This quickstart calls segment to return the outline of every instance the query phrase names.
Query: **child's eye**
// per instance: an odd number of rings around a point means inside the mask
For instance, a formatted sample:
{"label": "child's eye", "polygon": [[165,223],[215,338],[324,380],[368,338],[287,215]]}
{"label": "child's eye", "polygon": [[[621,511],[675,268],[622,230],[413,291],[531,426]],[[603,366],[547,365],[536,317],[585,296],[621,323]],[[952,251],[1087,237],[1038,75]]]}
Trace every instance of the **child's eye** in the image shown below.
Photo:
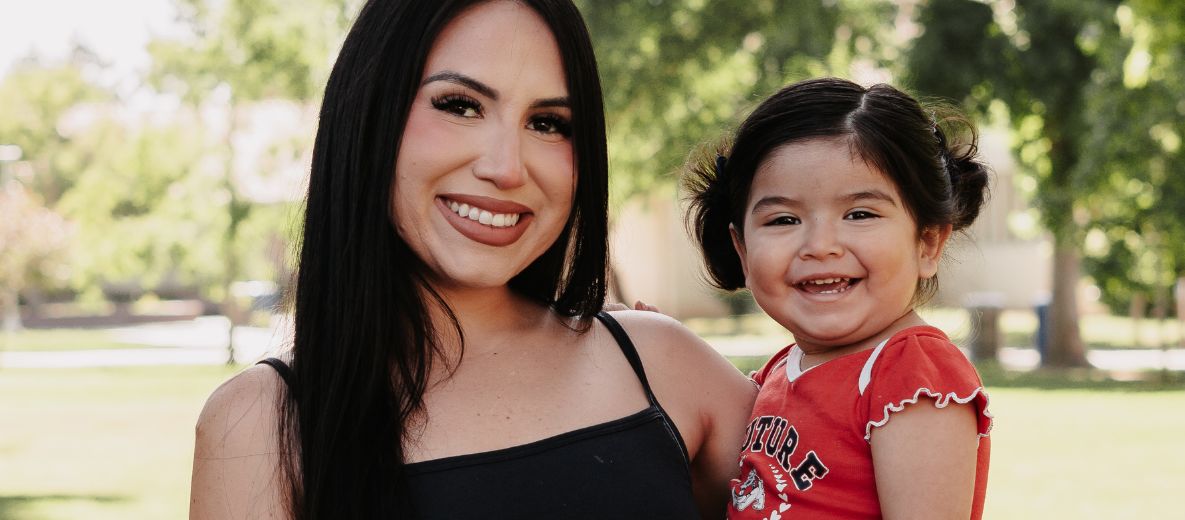
{"label": "child's eye", "polygon": [[462,95],[448,95],[434,98],[431,101],[434,108],[460,117],[469,119],[481,117],[481,104],[472,98]]}
{"label": "child's eye", "polygon": [[862,210],[857,210],[848,213],[845,217],[846,220],[863,220],[870,219],[879,217],[877,215],[868,211]]}
{"label": "child's eye", "polygon": [[796,225],[801,223],[800,219],[796,217],[787,215],[781,215],[770,220],[766,225],[773,226]]}
{"label": "child's eye", "polygon": [[553,114],[543,114],[531,118],[526,125],[528,130],[551,136],[566,138],[570,137],[572,132],[571,124],[566,118]]}

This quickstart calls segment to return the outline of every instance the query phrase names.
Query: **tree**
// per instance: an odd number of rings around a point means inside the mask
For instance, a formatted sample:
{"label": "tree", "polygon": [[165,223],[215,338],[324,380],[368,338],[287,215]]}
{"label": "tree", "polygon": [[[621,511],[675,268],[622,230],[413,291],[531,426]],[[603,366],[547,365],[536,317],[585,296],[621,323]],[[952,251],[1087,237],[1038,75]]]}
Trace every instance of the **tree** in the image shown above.
{"label": "tree", "polygon": [[36,173],[28,182],[27,188],[38,194],[49,207],[54,207],[63,194],[71,188],[85,165],[99,149],[78,145],[71,116],[80,106],[105,104],[114,100],[114,95],[98,84],[89,76],[102,65],[92,53],[84,47],[76,47],[66,60],[51,63],[28,57],[15,64],[0,84],[0,98],[4,107],[3,117],[0,117],[0,144],[12,144],[20,147]]}
{"label": "tree", "polygon": [[1122,38],[1130,42],[1124,51],[1105,54],[1111,68],[1122,71],[1107,88],[1101,90],[1089,110],[1095,117],[1091,143],[1082,160],[1103,174],[1104,189],[1090,195],[1088,231],[1085,242],[1085,267],[1103,290],[1103,298],[1114,310],[1126,309],[1136,295],[1151,297],[1154,317],[1163,318],[1172,311],[1171,287],[1185,272],[1185,178],[1178,174],[1185,168],[1180,136],[1185,135],[1185,106],[1179,102],[1185,98],[1185,5],[1159,0],[1131,0],[1117,9],[1116,16]]}
{"label": "tree", "polygon": [[994,99],[1003,101],[1021,143],[1018,149],[1021,164],[1037,181],[1036,204],[1054,241],[1053,284],[1048,341],[1049,351],[1042,364],[1054,366],[1088,365],[1079,331],[1076,294],[1080,276],[1080,256],[1086,218],[1085,198],[1100,189],[1102,176],[1095,165],[1080,161],[1092,144],[1091,100],[1119,74],[1100,53],[1116,51],[1118,28],[1115,22],[1117,0],[1017,0],[1013,10],[1003,3],[989,5],[969,0],[929,0],[918,17],[925,30],[912,44],[907,62],[910,83],[921,92],[964,101],[972,111],[985,116]]}
{"label": "tree", "polygon": [[223,161],[220,192],[225,195],[225,218],[221,227],[222,275],[221,299],[224,314],[233,320],[228,338],[229,362],[233,360],[233,325],[241,312],[232,294],[232,286],[242,273],[242,258],[237,254],[243,226],[258,205],[244,195],[235,167],[239,152],[235,140],[246,108],[253,103],[271,99],[285,99],[303,103],[311,103],[327,75],[330,63],[326,56],[343,34],[352,2],[341,0],[325,0],[292,5],[276,0],[178,0],[178,7],[191,32],[188,37],[175,40],[158,40],[149,44],[154,63],[150,80],[161,89],[175,93],[195,107],[210,103],[217,93],[224,99],[221,108],[226,118],[222,141],[207,152]]}
{"label": "tree", "polygon": [[695,145],[718,137],[742,119],[745,112],[788,81],[826,74],[848,74],[854,62],[862,60],[874,66],[896,59],[895,47],[883,43],[894,38],[885,20],[892,20],[897,8],[890,2],[845,1],[823,2],[804,0],[777,1],[631,0],[578,0],[596,47],[605,97],[615,201],[652,190],[673,188],[674,173]]}
{"label": "tree", "polygon": [[0,170],[0,307],[4,310],[3,327],[5,331],[12,332],[22,328],[17,299],[30,281],[48,277],[61,277],[64,257],[70,234],[70,227],[64,219],[45,206],[37,197],[16,180],[6,179]]}

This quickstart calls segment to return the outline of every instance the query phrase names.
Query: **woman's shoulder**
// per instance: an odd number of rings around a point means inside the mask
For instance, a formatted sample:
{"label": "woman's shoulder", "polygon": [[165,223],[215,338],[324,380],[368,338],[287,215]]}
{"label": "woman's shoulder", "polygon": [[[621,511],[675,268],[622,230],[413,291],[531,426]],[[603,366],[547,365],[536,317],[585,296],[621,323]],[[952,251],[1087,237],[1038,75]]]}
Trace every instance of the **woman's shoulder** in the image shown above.
{"label": "woman's shoulder", "polygon": [[242,518],[287,518],[286,486],[279,462],[277,429],[280,398],[284,389],[284,382],[271,366],[256,365],[241,372],[218,387],[208,399],[197,421],[195,448],[191,486],[190,519],[225,518],[226,512],[234,512]]}
{"label": "woman's shoulder", "polygon": [[658,312],[631,310],[609,312],[623,328],[637,347],[642,357],[675,358],[669,361],[694,363],[698,357],[718,358],[721,356],[703,340],[676,319]]}
{"label": "woman's shoulder", "polygon": [[284,381],[274,368],[262,365],[255,365],[232,377],[214,390],[207,400],[198,418],[196,429],[197,440],[195,457],[216,459],[274,452],[277,437],[275,433],[279,410],[279,400],[284,390]]}
{"label": "woman's shoulder", "polygon": [[618,311],[611,314],[622,326],[635,344],[648,376],[659,398],[665,401],[678,400],[703,400],[697,405],[704,407],[751,405],[755,390],[752,382],[706,342],[675,319],[659,313],[646,311]]}

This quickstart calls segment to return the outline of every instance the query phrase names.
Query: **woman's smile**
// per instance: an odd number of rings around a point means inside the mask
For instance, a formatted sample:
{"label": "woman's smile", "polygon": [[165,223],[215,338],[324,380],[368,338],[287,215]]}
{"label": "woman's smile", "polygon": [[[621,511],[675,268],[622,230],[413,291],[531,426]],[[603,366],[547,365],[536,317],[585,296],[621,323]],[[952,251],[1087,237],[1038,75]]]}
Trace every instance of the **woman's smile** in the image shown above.
{"label": "woman's smile", "polygon": [[533,213],[526,207],[516,203],[483,197],[451,195],[447,197],[436,197],[436,204],[449,224],[466,238],[486,245],[499,247],[511,245],[519,239],[527,229],[531,222]]}

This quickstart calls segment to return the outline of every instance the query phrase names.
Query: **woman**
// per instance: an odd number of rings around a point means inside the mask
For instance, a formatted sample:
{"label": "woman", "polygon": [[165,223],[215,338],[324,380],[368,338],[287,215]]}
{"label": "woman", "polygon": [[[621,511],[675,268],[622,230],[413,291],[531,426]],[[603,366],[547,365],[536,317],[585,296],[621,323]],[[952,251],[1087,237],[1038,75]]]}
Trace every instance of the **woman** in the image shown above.
{"label": "woman", "polygon": [[500,518],[684,518],[721,515],[754,389],[736,370],[686,329],[657,313],[625,312],[595,317],[604,300],[606,252],[606,153],[601,93],[587,31],[570,0],[372,0],[364,6],[341,51],[326,88],[315,145],[296,292],[294,344],[290,359],[255,366],[227,382],[211,396],[197,424],[191,518]]}

